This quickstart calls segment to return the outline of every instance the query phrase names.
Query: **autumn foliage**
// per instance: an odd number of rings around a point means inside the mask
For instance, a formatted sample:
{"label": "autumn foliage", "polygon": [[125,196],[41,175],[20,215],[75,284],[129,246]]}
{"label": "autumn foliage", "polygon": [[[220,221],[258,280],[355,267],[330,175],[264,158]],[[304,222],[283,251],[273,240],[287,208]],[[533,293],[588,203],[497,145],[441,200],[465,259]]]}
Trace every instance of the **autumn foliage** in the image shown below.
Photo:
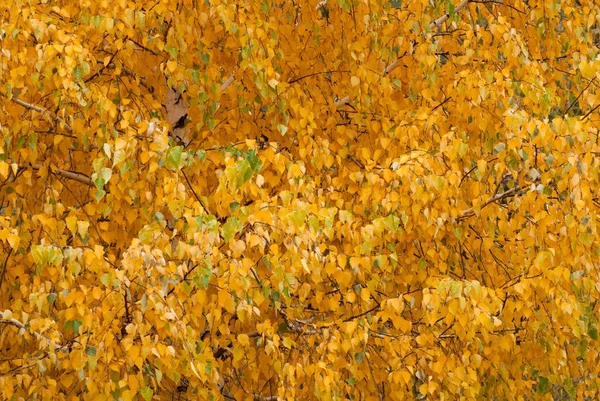
{"label": "autumn foliage", "polygon": [[65,0],[43,1],[4,0],[0,5],[0,385],[1,400],[466,400],[597,399],[600,393],[598,331],[600,288],[599,196],[600,190],[600,3],[596,0],[465,0],[461,2],[415,0]]}

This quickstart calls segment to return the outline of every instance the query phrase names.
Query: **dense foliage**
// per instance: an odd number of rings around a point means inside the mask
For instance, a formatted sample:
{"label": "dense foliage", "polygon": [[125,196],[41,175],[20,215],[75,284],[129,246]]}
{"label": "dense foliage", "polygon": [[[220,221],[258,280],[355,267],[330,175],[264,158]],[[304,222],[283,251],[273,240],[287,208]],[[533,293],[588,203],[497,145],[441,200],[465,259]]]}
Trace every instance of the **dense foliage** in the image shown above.
{"label": "dense foliage", "polygon": [[6,0],[0,3],[0,298],[0,400],[323,400],[594,399],[599,395],[598,308],[600,285],[599,201],[600,5],[596,0],[466,0],[462,2],[419,0],[80,0]]}

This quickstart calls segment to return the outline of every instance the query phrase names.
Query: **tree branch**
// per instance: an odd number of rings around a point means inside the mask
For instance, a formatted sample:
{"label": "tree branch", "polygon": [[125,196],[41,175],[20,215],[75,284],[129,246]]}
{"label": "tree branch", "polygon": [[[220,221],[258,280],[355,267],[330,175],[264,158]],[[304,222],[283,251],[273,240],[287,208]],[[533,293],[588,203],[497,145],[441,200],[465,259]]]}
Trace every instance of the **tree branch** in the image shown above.
{"label": "tree branch", "polygon": [[[383,69],[383,75],[385,76],[392,72],[396,68],[397,68],[402,58],[407,55],[408,51],[406,51],[390,64]],[[447,13],[446,13],[434,21],[429,25],[429,29],[432,29],[438,27],[447,20],[451,16]],[[467,4],[472,0],[464,0],[455,8],[454,13],[457,13],[467,6]]]}
{"label": "tree branch", "polygon": [[[59,169],[53,169],[49,168],[49,171],[54,174],[61,176],[65,178],[71,179],[89,186],[93,187],[95,186],[91,178],[86,175],[82,173],[67,170]],[[36,164],[31,166],[33,169],[38,170],[44,167],[40,164]],[[26,168],[25,166],[20,168]]]}
{"label": "tree branch", "polygon": [[[494,195],[490,198],[482,205],[480,209],[482,209],[490,204],[509,197],[515,196],[519,190],[523,189],[523,188],[516,186],[502,193]],[[469,208],[461,212],[461,216],[458,217],[458,221],[474,216],[475,212],[473,208]]]}
{"label": "tree branch", "polygon": [[[50,115],[54,114],[47,109],[41,106],[32,103],[26,102],[22,100],[14,96],[9,99],[18,104],[24,107],[29,109],[34,110],[42,114],[42,116],[46,113]],[[64,123],[65,127],[69,132],[73,132],[71,127],[62,117],[55,115],[54,118],[57,121],[61,121]],[[6,94],[2,93],[2,95],[8,97]]]}
{"label": "tree branch", "polygon": [[[20,330],[27,331],[27,330],[24,324],[18,320],[14,318],[8,319],[0,319],[0,323],[3,324],[11,325],[20,329]],[[35,331],[30,332],[39,340],[44,340],[48,342],[48,343],[52,343],[52,340],[42,335]],[[54,344],[54,351],[68,351],[68,346],[62,346],[58,344]]]}

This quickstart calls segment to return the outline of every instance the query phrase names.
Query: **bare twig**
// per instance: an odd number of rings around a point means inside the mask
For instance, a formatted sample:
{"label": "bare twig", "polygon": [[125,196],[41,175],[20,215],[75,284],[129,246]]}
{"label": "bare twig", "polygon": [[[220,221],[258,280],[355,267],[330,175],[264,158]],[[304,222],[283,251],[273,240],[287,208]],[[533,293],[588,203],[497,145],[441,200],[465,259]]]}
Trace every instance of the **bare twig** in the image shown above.
{"label": "bare twig", "polygon": [[586,90],[587,90],[592,83],[593,83],[594,79],[591,79],[586,86],[579,94],[571,103],[567,109],[564,113],[566,116],[571,109],[578,101]]}
{"label": "bare twig", "polygon": [[588,117],[600,107],[600,104],[597,105],[591,110],[582,117],[582,120],[584,120]]}
{"label": "bare twig", "polygon": [[289,81],[288,80],[288,84],[292,84],[310,77],[326,74],[331,73],[349,73],[352,71],[346,70],[334,70],[330,71],[324,71],[307,74],[293,79]]}
{"label": "bare twig", "polygon": [[3,264],[3,268],[1,273],[0,274],[0,287],[2,283],[5,275],[9,259],[14,249],[14,248],[11,247],[8,252],[5,260]]}

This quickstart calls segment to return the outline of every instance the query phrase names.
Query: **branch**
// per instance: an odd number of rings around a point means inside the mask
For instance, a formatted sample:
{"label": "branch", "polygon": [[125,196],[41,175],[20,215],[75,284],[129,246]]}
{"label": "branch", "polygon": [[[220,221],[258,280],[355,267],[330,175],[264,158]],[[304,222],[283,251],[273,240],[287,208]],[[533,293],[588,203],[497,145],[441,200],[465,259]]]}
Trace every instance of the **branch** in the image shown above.
{"label": "branch", "polygon": [[335,103],[335,106],[339,108],[342,107],[347,104],[350,103],[350,97],[348,96],[345,97],[339,100]]}
{"label": "branch", "polygon": [[278,401],[281,399],[277,396],[261,396],[257,394],[253,394],[254,400],[257,401]]}
{"label": "branch", "polygon": [[[49,171],[54,174],[61,176],[65,178],[71,179],[89,186],[92,187],[96,187],[90,177],[82,173],[67,170],[59,169],[55,169],[53,170],[49,168]],[[40,164],[36,164],[31,166],[33,169],[38,170],[44,167]],[[25,168],[24,166],[20,168]]]}
{"label": "branch", "polygon": [[[14,318],[8,319],[0,319],[0,323],[14,326],[20,329],[20,330],[27,331],[27,330],[24,324],[18,320]],[[39,340],[45,340],[50,343],[52,343],[52,340],[42,335],[35,331],[31,333]],[[68,346],[62,346],[58,344],[54,344],[54,351],[68,351]]]}
{"label": "branch", "polygon": [[[32,103],[26,102],[14,96],[9,99],[24,107],[29,109],[34,110],[42,114],[42,116],[47,113],[51,115],[54,114],[45,108]],[[73,132],[71,126],[61,117],[56,115],[54,118],[57,121],[61,121],[64,123],[65,127],[69,132]],[[6,94],[2,93],[2,95],[8,97]]]}
{"label": "branch", "polygon": [[[495,195],[490,198],[482,205],[480,209],[482,209],[488,205],[497,201],[510,197],[515,196],[518,191],[523,188],[516,186],[502,193]],[[473,208],[470,208],[463,211],[462,212],[460,217],[458,217],[458,221],[474,216],[475,212]]]}
{"label": "branch", "polygon": [[[388,75],[391,72],[396,68],[397,68],[402,58],[407,55],[408,51],[406,51],[390,64],[384,68],[383,73],[384,76]],[[447,20],[450,16],[448,12],[431,23],[428,28],[431,29],[438,27]],[[454,13],[460,12],[471,0],[463,0],[455,9]]]}
{"label": "branch", "polygon": [[368,314],[374,311],[379,309],[381,305],[379,304],[377,304],[377,305],[370,309],[366,311],[348,318],[344,319],[343,322],[347,322],[358,318]]}
{"label": "branch", "polygon": [[584,120],[588,117],[600,107],[600,103],[599,105],[597,105],[585,115],[582,118],[582,120]]}
{"label": "branch", "polygon": [[38,106],[34,104],[23,101],[15,97],[12,97],[11,100],[16,103],[22,106],[39,112],[43,115],[45,113],[50,113],[48,110],[40,106]]}
{"label": "branch", "polygon": [[[227,347],[222,347],[220,346],[216,348],[213,352],[213,356],[216,360],[222,358],[226,358],[226,357],[231,355],[230,353],[229,346],[231,346],[231,342]],[[246,334],[249,338],[254,338],[259,337],[262,335],[258,333],[259,332],[255,330],[244,334]]]}
{"label": "branch", "polygon": [[[429,26],[429,29],[432,29],[438,27],[450,17],[451,16],[447,13],[442,16],[436,20],[432,22]],[[461,11],[470,1],[471,0],[464,0],[455,8],[454,13],[457,13]]]}
{"label": "branch", "polygon": [[300,81],[307,78],[324,74],[339,73],[349,73],[352,71],[346,70],[333,70],[331,71],[324,71],[307,74],[303,76],[298,77],[288,81],[288,84],[292,84]]}
{"label": "branch", "polygon": [[231,75],[228,79],[224,81],[221,87],[221,91],[225,91],[228,87],[235,79],[234,75]]}

